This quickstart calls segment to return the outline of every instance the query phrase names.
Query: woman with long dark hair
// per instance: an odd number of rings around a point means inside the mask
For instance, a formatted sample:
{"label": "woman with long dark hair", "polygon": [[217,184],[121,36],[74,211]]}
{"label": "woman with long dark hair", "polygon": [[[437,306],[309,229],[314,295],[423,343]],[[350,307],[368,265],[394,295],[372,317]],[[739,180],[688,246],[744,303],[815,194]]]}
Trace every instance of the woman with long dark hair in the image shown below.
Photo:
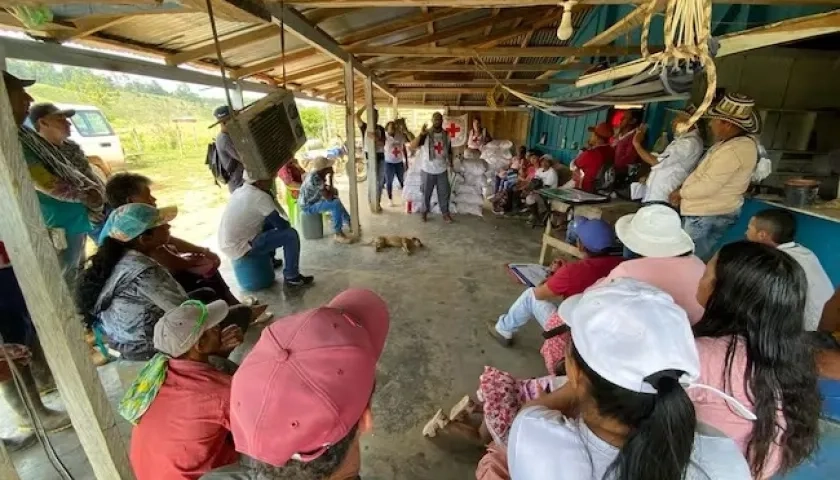
{"label": "woman with long dark hair", "polygon": [[[151,257],[152,252],[169,241],[169,223],[178,212],[173,208],[159,209],[146,204],[132,203],[121,206],[112,212],[103,228],[104,240],[82,274],[77,291],[77,301],[86,325],[93,329],[100,328],[110,341],[110,345],[126,360],[147,360],[155,354],[153,343],[154,326],[164,313],[178,307],[190,297],[208,303],[219,298],[211,289],[204,289],[188,294],[164,267]],[[244,331],[251,320],[250,308],[245,306],[231,307],[229,319]]]}
{"label": "woman with long dark hair", "polygon": [[[508,465],[512,480],[655,480],[708,479],[721,480],[750,479],[749,469],[737,446],[731,439],[698,423],[687,391],[696,387],[700,364],[686,313],[663,291],[633,279],[622,278],[593,287],[581,295],[568,299],[561,307],[563,316],[571,331],[570,353],[566,357],[567,382],[565,386],[526,405],[515,419],[508,438]],[[743,406],[729,398],[733,408],[748,416]]]}
{"label": "woman with long dark hair", "polygon": [[778,471],[786,472],[808,458],[816,449],[819,434],[818,421],[821,407],[814,358],[802,328],[807,284],[804,271],[791,257],[778,249],[754,242],[741,241],[724,246],[710,261],[698,289],[697,300],[706,309],[703,318],[693,327],[702,367],[700,380],[733,396],[753,410],[757,419],[753,422],[741,418],[717,397],[701,390],[693,390],[690,394],[700,420],[724,432],[738,443],[747,459],[754,478],[768,478]]}

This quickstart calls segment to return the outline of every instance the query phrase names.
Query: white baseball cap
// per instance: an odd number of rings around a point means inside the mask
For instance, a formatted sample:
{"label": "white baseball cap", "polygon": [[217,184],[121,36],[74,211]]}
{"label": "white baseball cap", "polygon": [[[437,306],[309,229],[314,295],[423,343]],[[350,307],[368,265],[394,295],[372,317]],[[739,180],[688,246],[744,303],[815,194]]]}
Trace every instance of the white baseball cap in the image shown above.
{"label": "white baseball cap", "polygon": [[700,362],[689,320],[685,311],[675,303],[672,297],[660,289],[631,278],[618,278],[593,286],[582,294],[572,296],[562,303],[558,312],[570,329],[575,350],[591,369],[607,381],[628,390],[641,393],[656,394],[656,387],[648,381],[668,371],[678,372],[678,379],[685,388],[703,388],[717,393],[742,417],[753,420],[757,417],[736,399],[712,387],[697,383],[700,376]]}
{"label": "white baseball cap", "polygon": [[229,307],[225,301],[219,300],[207,304],[194,300],[189,300],[169,311],[155,324],[153,341],[155,349],[174,358],[180,357],[189,351],[198,341],[205,332],[220,324],[228,315]]}
{"label": "white baseball cap", "polygon": [[634,214],[625,215],[617,221],[615,226],[616,234],[621,242],[634,253],[647,257],[674,257],[692,252],[695,246],[690,236],[683,230],[679,214],[673,209],[665,205],[653,204],[640,209]]}

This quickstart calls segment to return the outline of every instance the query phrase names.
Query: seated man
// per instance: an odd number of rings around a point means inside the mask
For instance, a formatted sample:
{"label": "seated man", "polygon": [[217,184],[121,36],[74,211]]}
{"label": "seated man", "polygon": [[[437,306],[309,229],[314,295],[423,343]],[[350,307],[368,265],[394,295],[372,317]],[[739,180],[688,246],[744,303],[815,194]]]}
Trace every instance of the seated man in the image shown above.
{"label": "seated man", "polygon": [[582,219],[578,227],[577,247],[584,253],[584,259],[563,265],[543,284],[537,287],[527,289],[513,304],[507,313],[500,316],[497,322],[488,324],[488,329],[491,336],[504,346],[511,346],[514,334],[532,318],[536,319],[543,328],[552,314],[556,312],[558,304],[565,298],[582,292],[597,281],[610,273],[624,259],[607,254],[614,241],[614,231],[606,221]]}
{"label": "seated man", "polygon": [[302,212],[308,214],[330,213],[336,242],[346,244],[353,243],[356,239],[343,233],[343,228],[349,227],[351,218],[349,214],[337,196],[338,192],[333,185],[333,179],[334,173],[331,161],[324,157],[318,157],[313,162],[312,170],[307,173],[302,184],[298,201]]}
{"label": "seated man", "polygon": [[788,254],[801,265],[805,273],[808,286],[805,313],[805,324],[803,328],[807,331],[817,331],[825,305],[835,292],[831,281],[816,255],[811,250],[795,242],[796,230],[796,219],[793,213],[785,209],[767,209],[758,213],[750,220],[746,234],[748,240],[765,244],[779,249]]}
{"label": "seated man", "polygon": [[609,143],[613,133],[613,129],[609,123],[602,123],[588,129],[591,133],[588,143],[589,148],[580,153],[572,163],[571,167],[573,172],[574,188],[594,194],[597,190],[611,188],[614,181],[614,172],[608,172],[609,168],[613,165],[615,154],[614,148]]}
{"label": "seated man", "polygon": [[135,426],[131,435],[130,460],[137,480],[194,479],[215,468],[235,463],[239,458],[230,433],[230,409],[231,375],[218,370],[210,364],[210,355],[225,356],[242,343],[242,332],[235,325],[222,329],[221,325],[230,308],[221,300],[206,304],[196,301],[188,301],[165,314],[154,326],[154,348],[161,353],[152,358],[126,393],[119,407],[120,414]]}
{"label": "seated man", "polygon": [[357,480],[361,463],[359,437],[371,427],[370,404],[376,377],[376,365],[383,351],[389,327],[389,310],[382,299],[369,290],[351,289],[341,293],[325,306],[286,317],[267,327],[234,376],[231,393],[231,428],[237,450],[243,454],[238,464],[220,468],[202,476],[202,480],[288,479],[311,480]]}
{"label": "seated man", "polygon": [[[218,270],[220,259],[212,250],[195,245],[182,239],[171,236],[169,242],[154,252],[151,257],[167,269],[181,286],[188,292],[204,288],[210,288],[230,305],[236,305],[241,303],[231,292]],[[152,194],[150,188],[152,181],[143,175],[128,173],[120,173],[112,177],[106,185],[106,194],[109,205],[115,209],[128,203],[140,203],[157,206],[156,198]]]}
{"label": "seated man", "polygon": [[218,235],[221,250],[232,260],[237,260],[245,256],[265,256],[273,258],[278,248],[283,248],[285,262],[283,271],[285,286],[298,287],[313,283],[313,277],[302,275],[299,270],[300,244],[298,233],[281,214],[281,209],[271,192],[273,178],[254,178],[246,171],[244,184],[232,193],[221,219]]}

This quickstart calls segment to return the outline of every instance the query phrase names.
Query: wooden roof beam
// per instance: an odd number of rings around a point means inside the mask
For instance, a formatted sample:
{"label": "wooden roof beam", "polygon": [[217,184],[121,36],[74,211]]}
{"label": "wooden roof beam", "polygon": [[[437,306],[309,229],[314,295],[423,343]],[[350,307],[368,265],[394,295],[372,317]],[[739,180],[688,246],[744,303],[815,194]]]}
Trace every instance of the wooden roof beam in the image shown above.
{"label": "wooden roof beam", "polygon": [[[230,50],[241,47],[267,39],[275,36],[279,36],[280,30],[278,26],[271,24],[262,24],[255,27],[250,28],[244,31],[222,37],[219,41],[219,45],[222,51]],[[165,63],[172,66],[190,62],[207,57],[214,56],[216,52],[216,47],[213,41],[209,40],[202,43],[196,46],[185,49],[165,57]]]}
{"label": "wooden roof beam", "polygon": [[371,79],[373,85],[393,98],[394,92],[367,67],[340,46],[337,41],[313,25],[309,21],[293,8],[276,4],[268,4],[267,8],[272,14],[274,22],[279,22],[279,17],[284,18],[284,28],[294,34],[326,55],[344,64],[352,60],[353,67],[359,74]]}
{"label": "wooden roof beam", "polygon": [[[467,10],[455,9],[442,9],[430,14],[419,14],[399,21],[373,27],[343,37],[338,41],[342,47],[349,48],[366,44],[404,30],[416,27],[418,23],[432,19],[441,19],[464,13]],[[271,69],[282,63],[285,59],[280,55],[273,56],[231,71],[232,78],[242,78]],[[305,48],[286,53],[285,60],[288,63],[306,58],[317,54],[318,50],[314,48]]]}
{"label": "wooden roof beam", "polygon": [[[391,45],[394,46],[420,46],[455,37],[459,37],[469,33],[492,27],[495,24],[506,22],[511,20],[530,21],[534,21],[545,17],[553,9],[527,9],[523,11],[522,9],[511,9],[497,16],[490,16],[467,23],[457,24],[442,30],[438,30],[435,34],[407,40]],[[518,29],[514,28],[497,35],[496,37],[505,36],[509,38],[517,36],[521,34]],[[493,41],[494,38],[488,38],[485,33],[482,38],[487,42]]]}
{"label": "wooden roof beam", "polygon": [[[289,0],[286,4],[304,7],[338,8],[343,7],[448,7],[453,4],[452,0]],[[457,0],[458,8],[503,8],[537,6],[556,6],[559,2],[555,0]],[[837,0],[711,0],[715,3],[730,4],[767,5],[773,6],[788,5],[813,5],[838,6]],[[647,0],[580,0],[579,5],[609,5],[644,4]]]}
{"label": "wooden roof beam", "polygon": [[358,8],[315,8],[304,12],[303,15],[311,22],[317,25],[327,20],[349,14],[358,11]]}
{"label": "wooden roof beam", "polygon": [[[374,66],[372,69],[378,72],[397,72],[401,71],[408,72],[482,72],[485,70],[479,66],[458,64],[440,65],[410,64],[404,62],[399,65]],[[484,67],[493,72],[505,72],[509,71],[528,72],[541,72],[549,68],[555,67],[560,68],[555,64],[551,63],[545,64],[523,64],[497,63],[495,64],[485,64]],[[562,70],[586,70],[593,65],[586,63],[571,63],[562,66]]]}
{"label": "wooden roof beam", "polygon": [[481,49],[457,47],[399,47],[383,46],[361,47],[353,50],[355,54],[361,56],[400,57],[439,58],[448,57],[453,58],[469,58],[477,55],[495,57],[526,57],[530,58],[549,57],[592,56],[617,56],[636,55],[640,54],[640,45],[626,47],[612,46],[578,47],[571,46],[557,47],[533,47],[524,49],[517,47],[500,47]]}

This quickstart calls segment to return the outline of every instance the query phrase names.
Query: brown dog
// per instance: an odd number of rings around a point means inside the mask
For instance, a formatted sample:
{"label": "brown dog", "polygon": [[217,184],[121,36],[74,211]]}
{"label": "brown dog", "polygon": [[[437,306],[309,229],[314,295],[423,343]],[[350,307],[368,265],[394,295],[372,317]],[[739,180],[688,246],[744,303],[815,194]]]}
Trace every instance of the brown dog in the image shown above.
{"label": "brown dog", "polygon": [[412,238],[399,236],[380,236],[375,238],[368,244],[374,246],[376,252],[379,252],[386,248],[401,248],[407,255],[411,255],[416,249],[425,247],[419,238],[413,237]]}

